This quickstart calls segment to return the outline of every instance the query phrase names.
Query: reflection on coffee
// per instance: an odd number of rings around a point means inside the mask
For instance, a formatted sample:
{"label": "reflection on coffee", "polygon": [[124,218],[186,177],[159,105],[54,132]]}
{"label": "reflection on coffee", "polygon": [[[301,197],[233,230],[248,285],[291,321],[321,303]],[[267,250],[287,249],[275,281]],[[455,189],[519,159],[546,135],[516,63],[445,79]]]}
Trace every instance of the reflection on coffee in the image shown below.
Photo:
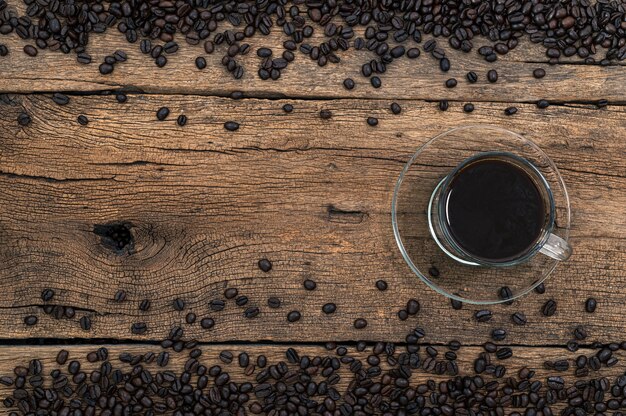
{"label": "reflection on coffee", "polygon": [[541,193],[530,176],[521,168],[505,159],[486,156],[474,160],[460,169],[452,179],[444,197],[446,210],[446,223],[451,236],[458,245],[471,256],[493,262],[505,262],[521,257],[530,250],[541,236],[546,214]]}

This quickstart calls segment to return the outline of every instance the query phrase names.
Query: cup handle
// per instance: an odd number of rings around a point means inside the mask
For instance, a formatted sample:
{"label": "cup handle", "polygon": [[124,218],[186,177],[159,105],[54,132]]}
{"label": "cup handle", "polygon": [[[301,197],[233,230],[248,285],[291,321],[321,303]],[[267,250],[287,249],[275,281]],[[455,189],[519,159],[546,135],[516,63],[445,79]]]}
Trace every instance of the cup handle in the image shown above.
{"label": "cup handle", "polygon": [[572,249],[570,245],[565,240],[554,234],[550,234],[546,242],[540,250],[541,253],[559,261],[563,261],[568,259],[572,253]]}

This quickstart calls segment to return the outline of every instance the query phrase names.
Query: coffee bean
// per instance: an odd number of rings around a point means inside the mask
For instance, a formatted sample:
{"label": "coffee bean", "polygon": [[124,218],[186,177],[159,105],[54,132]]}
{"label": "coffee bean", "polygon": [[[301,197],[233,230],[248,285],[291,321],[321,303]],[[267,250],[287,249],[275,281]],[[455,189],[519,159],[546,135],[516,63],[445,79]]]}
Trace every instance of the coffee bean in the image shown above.
{"label": "coffee bean", "polygon": [[578,340],[582,340],[586,339],[588,335],[586,330],[582,326],[578,326],[574,329],[573,333],[574,337]]}
{"label": "coffee bean", "polygon": [[181,127],[185,126],[187,123],[188,119],[186,115],[182,114],[178,116],[177,120],[177,124]]}
{"label": "coffee bean", "polygon": [[449,104],[447,100],[440,100],[438,104],[438,108],[442,111],[447,111],[449,107]]}
{"label": "coffee bean", "polygon": [[272,50],[268,48],[259,48],[257,51],[257,55],[262,58],[266,58],[272,56]]}
{"label": "coffee bean", "polygon": [[374,127],[378,125],[378,119],[374,117],[368,117],[367,120],[367,124],[372,127]]}
{"label": "coffee bean", "polygon": [[125,103],[127,100],[127,96],[123,93],[119,93],[117,94],[116,95],[116,99],[118,102],[119,103]]}
{"label": "coffee bean", "polygon": [[322,310],[325,314],[331,314],[335,312],[336,310],[336,305],[333,303],[327,303],[323,305]]}
{"label": "coffee bean", "polygon": [[544,99],[540,100],[536,104],[538,108],[543,109],[547,108],[549,106],[549,102],[546,100],[542,100]]}
{"label": "coffee bean", "polygon": [[102,63],[99,67],[99,71],[102,75],[106,75],[112,73],[114,68],[113,65],[106,63]]}
{"label": "coffee bean", "polygon": [[270,297],[269,299],[268,297],[268,306],[273,309],[280,308],[281,304],[281,302],[279,298],[274,297]]}
{"label": "coffee bean", "polygon": [[149,299],[145,299],[141,301],[139,305],[139,310],[144,311],[144,312],[149,310],[151,305],[151,303]]}
{"label": "coffee bean", "polygon": [[91,329],[91,319],[87,316],[83,316],[79,319],[79,323],[82,330],[87,331]]}
{"label": "coffee bean", "polygon": [[257,307],[248,307],[244,312],[244,317],[249,318],[253,318],[259,315],[260,311],[261,310]]}
{"label": "coffee bean", "polygon": [[495,329],[493,329],[491,333],[491,338],[495,341],[501,341],[505,339],[507,334],[505,329],[497,328]]}
{"label": "coffee bean", "polygon": [[24,323],[28,326],[32,326],[36,324],[37,324],[38,320],[37,316],[31,315],[24,317]]}
{"label": "coffee bean", "polygon": [[409,316],[409,314],[407,310],[406,309],[402,309],[397,312],[398,318],[402,321],[407,320]]}
{"label": "coffee bean", "polygon": [[161,121],[165,120],[168,116],[170,112],[169,108],[165,107],[161,107],[156,113],[156,116],[159,121]]}
{"label": "coffee bean", "polygon": [[30,45],[25,45],[27,46],[24,46],[23,50],[25,54],[31,57],[33,57],[37,56],[38,52],[38,51],[34,46]]}
{"label": "coffee bean", "polygon": [[469,113],[473,112],[474,110],[474,105],[471,103],[466,103],[463,108],[464,112]]}
{"label": "coffee bean", "polygon": [[545,70],[541,68],[538,68],[534,70],[533,73],[534,78],[539,79],[543,78],[546,74]]}
{"label": "coffee bean", "polygon": [[215,323],[213,319],[208,317],[206,317],[201,320],[201,327],[204,329],[209,329],[213,327]]}
{"label": "coffee bean", "polygon": [[26,126],[30,125],[31,121],[32,121],[30,116],[28,114],[24,113],[20,113],[17,118],[18,124],[22,126]]}
{"label": "coffee bean", "polygon": [[512,357],[513,354],[511,348],[505,347],[503,348],[499,348],[496,353],[496,357],[501,360],[507,359],[511,357]]}
{"label": "coffee bean", "polygon": [[332,116],[332,112],[329,110],[322,109],[319,114],[321,119],[327,120],[331,118]]}
{"label": "coffee bean", "polygon": [[397,103],[393,102],[390,106],[392,113],[396,115],[401,113],[402,109],[400,105]]}
{"label": "coffee bean", "polygon": [[476,312],[475,312],[474,316],[477,321],[480,322],[486,322],[492,319],[492,312],[488,310],[480,310]]}
{"label": "coffee bean", "polygon": [[265,259],[262,259],[258,261],[258,266],[262,271],[267,273],[268,272],[272,269],[272,264],[269,260]]}
{"label": "coffee bean", "polygon": [[163,55],[159,55],[155,60],[155,65],[160,68],[164,67],[167,63],[167,58]]}
{"label": "coffee bean", "polygon": [[223,300],[219,299],[214,299],[209,302],[209,308],[214,311],[220,311],[224,309],[225,307],[225,303]]}
{"label": "coffee bean", "polygon": [[316,289],[316,282],[310,279],[306,279],[305,281],[304,279],[303,285],[305,289],[311,291]]}
{"label": "coffee bean", "polygon": [[416,315],[419,311],[420,310],[420,306],[419,302],[415,299],[411,299],[407,302],[406,309],[409,315]]}
{"label": "coffee bean", "polygon": [[585,305],[585,309],[588,313],[592,313],[595,312],[597,305],[597,301],[593,298],[588,298],[586,301]]}
{"label": "coffee bean", "polygon": [[41,298],[44,302],[48,302],[53,299],[53,298],[55,294],[53,290],[51,289],[44,289],[41,294]]}
{"label": "coffee bean", "polygon": [[388,286],[387,282],[383,280],[377,280],[376,283],[376,288],[381,291],[383,291],[387,290]]}
{"label": "coffee bean", "polygon": [[505,115],[510,116],[516,114],[518,110],[516,107],[509,107],[504,110]]}
{"label": "coffee bean", "polygon": [[126,292],[122,290],[118,290],[114,296],[114,301],[117,302],[123,302],[126,298]]}
{"label": "coffee bean", "polygon": [[544,283],[541,283],[535,287],[534,291],[539,294],[544,294],[545,292],[545,287]]}
{"label": "coffee bean", "polygon": [[446,58],[442,58],[439,62],[441,71],[446,72],[447,72],[450,70],[451,64],[450,66],[450,61]]}
{"label": "coffee bean", "polygon": [[86,125],[89,123],[89,119],[85,116],[83,115],[79,115],[77,118],[77,122],[81,125],[85,126]]}
{"label": "coffee bean", "polygon": [[191,324],[193,324],[196,320],[196,314],[192,312],[190,312],[186,315],[185,319],[186,323]]}
{"label": "coffee bean", "polygon": [[598,102],[596,104],[598,108],[602,108],[607,106],[608,104],[608,100],[604,99],[600,99],[602,100],[598,100]]}
{"label": "coffee bean", "polygon": [[492,69],[487,72],[487,79],[490,83],[494,83],[497,82],[498,78],[498,74],[497,71]]}
{"label": "coffee bean", "polygon": [[69,356],[69,352],[67,350],[61,349],[57,355],[56,360],[57,364],[62,365],[64,365],[66,362]]}
{"label": "coffee bean", "polygon": [[2,44],[0,44],[0,56],[2,56],[3,57],[8,55],[9,51],[6,45]]}
{"label": "coffee bean", "polygon": [[543,315],[547,317],[552,316],[555,314],[557,307],[557,303],[553,299],[549,299],[551,300],[546,301],[542,307],[541,311]]}
{"label": "coffee bean", "polygon": [[419,57],[420,55],[420,50],[417,48],[411,48],[407,50],[406,56],[410,59],[415,59]]}
{"label": "coffee bean", "polygon": [[527,322],[526,316],[521,312],[515,312],[512,316],[512,321],[517,325],[525,325]]}
{"label": "coffee bean", "polygon": [[351,90],[355,87],[355,83],[354,80],[350,78],[346,78],[343,82],[344,89]]}
{"label": "coffee bean", "polygon": [[362,318],[359,318],[354,321],[354,328],[359,329],[363,329],[367,326],[367,322],[366,320]]}
{"label": "coffee bean", "polygon": [[468,82],[473,83],[477,82],[478,78],[477,74],[475,72],[471,71],[466,74],[466,77],[468,81]]}
{"label": "coffee bean", "polygon": [[294,108],[293,105],[289,104],[284,104],[282,108],[284,112],[289,113],[291,113],[292,112]]}
{"label": "coffee bean", "polygon": [[69,98],[67,95],[59,93],[54,93],[52,97],[52,99],[56,104],[61,105],[67,105],[69,102]]}
{"label": "coffee bean", "polygon": [[131,326],[131,332],[134,334],[143,334],[147,332],[147,327],[146,323],[142,322],[136,322],[138,323],[133,323]]}
{"label": "coffee bean", "polygon": [[301,315],[299,311],[290,311],[287,316],[287,320],[290,322],[295,322],[301,319]]}
{"label": "coffee bean", "polygon": [[224,123],[224,128],[229,131],[234,131],[238,130],[240,125],[236,122],[232,121],[228,121]]}
{"label": "coffee bean", "polygon": [[446,79],[445,86],[448,88],[453,88],[457,86],[457,81],[455,78],[451,78],[447,80]]}
{"label": "coffee bean", "polygon": [[462,309],[463,305],[461,301],[451,298],[450,301],[451,301],[451,305],[453,309],[458,310]]}
{"label": "coffee bean", "polygon": [[382,86],[382,82],[379,77],[375,76],[374,76],[370,78],[370,82],[373,87],[375,88],[379,88]]}
{"label": "coffee bean", "polygon": [[238,296],[235,300],[236,305],[239,306],[243,306],[247,304],[248,302],[248,298],[244,295],[240,296]]}

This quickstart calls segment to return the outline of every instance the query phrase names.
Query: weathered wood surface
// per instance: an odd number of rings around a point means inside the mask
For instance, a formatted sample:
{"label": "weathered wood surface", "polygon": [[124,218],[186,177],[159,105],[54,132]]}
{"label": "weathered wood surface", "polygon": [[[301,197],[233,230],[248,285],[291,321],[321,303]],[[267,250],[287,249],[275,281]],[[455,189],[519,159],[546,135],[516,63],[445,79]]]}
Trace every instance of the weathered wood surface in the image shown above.
{"label": "weathered wood surface", "polygon": [[[210,95],[229,95],[232,91],[240,90],[253,97],[331,98],[366,98],[439,99],[510,102],[529,102],[544,98],[556,101],[590,101],[606,99],[616,103],[625,103],[626,70],[623,62],[610,66],[584,65],[578,57],[566,58],[562,64],[548,66],[544,48],[525,41],[508,55],[499,57],[497,63],[489,64],[478,55],[477,48],[468,54],[452,50],[443,38],[438,41],[446,50],[452,62],[452,69],[446,73],[439,71],[437,60],[425,53],[415,60],[403,58],[390,64],[386,73],[380,76],[384,86],[376,90],[360,73],[362,64],[377,57],[373,52],[350,49],[340,53],[341,63],[321,68],[306,56],[297,51],[296,61],[283,71],[280,81],[261,81],[257,74],[261,60],[256,54],[257,47],[272,47],[276,56],[282,54],[285,37],[278,30],[266,37],[261,36],[250,39],[251,53],[236,58],[245,68],[244,78],[236,81],[220,63],[227,47],[223,45],[210,55],[205,55],[202,45],[192,46],[183,41],[177,54],[168,55],[168,64],[163,68],[157,68],[152,58],[139,52],[139,43],[129,44],[117,30],[112,29],[103,35],[92,36],[88,48],[93,60],[90,65],[78,65],[74,52],[68,55],[46,50],[40,51],[36,58],[27,57],[22,50],[26,42],[13,35],[0,37],[0,41],[7,44],[10,50],[9,55],[0,59],[0,92],[75,91],[92,91],[124,89],[154,93],[176,93]],[[113,74],[103,76],[97,71],[105,56],[119,49],[126,51],[130,61],[116,65]],[[496,68],[500,78],[494,85],[486,81],[486,71]],[[206,56],[207,68],[201,72],[194,64],[196,56]],[[547,76],[541,80],[534,79],[531,72],[538,67],[546,68]],[[346,77],[352,77],[357,83],[355,90],[347,91],[342,84]],[[465,76],[468,71],[476,71],[480,80],[474,84],[467,83]],[[457,88],[449,89],[444,86],[445,81],[453,77],[459,80]],[[314,45],[325,40],[316,33],[309,42]]]}
{"label": "weathered wood surface", "polygon": [[[540,111],[533,105],[519,105],[520,112],[511,118],[502,114],[508,103],[479,104],[473,114],[465,114],[457,103],[443,115],[432,102],[405,101],[400,116],[392,116],[388,100],[240,100],[187,96],[132,95],[124,106],[111,97],[72,97],[69,105],[60,107],[43,95],[14,96],[12,105],[0,105],[0,277],[1,333],[8,338],[51,337],[102,337],[129,338],[132,322],[148,322],[149,332],[141,338],[159,340],[191,310],[200,317],[211,316],[217,321],[214,330],[202,330],[198,323],[185,326],[187,336],[205,341],[262,340],[288,341],[369,340],[401,341],[416,324],[426,329],[429,342],[441,343],[456,339],[469,345],[487,341],[491,327],[506,327],[510,342],[531,345],[566,344],[576,324],[585,323],[592,340],[607,341],[622,337],[626,327],[621,313],[626,285],[626,157],[626,111],[625,107],[555,106]],[[447,300],[428,289],[409,270],[396,248],[390,224],[390,202],[397,175],[412,153],[425,140],[452,127],[471,123],[490,123],[506,127],[536,141],[558,165],[569,189],[573,214],[571,238],[576,254],[553,273],[545,295],[532,294],[511,306],[494,306],[495,318],[489,323],[475,323],[472,313],[479,308],[468,306],[453,312]],[[125,220],[133,225],[135,253],[121,255],[106,247],[93,231],[94,225]],[[41,312],[40,290],[49,286],[57,292],[55,300],[93,318],[92,332],[81,331],[77,320],[55,320]],[[248,306],[261,306],[261,314],[253,319],[242,318],[243,309],[229,302],[223,312],[210,312],[206,304],[232,285],[251,299]],[[422,311],[403,323],[395,315],[412,296],[421,300]],[[557,315],[544,319],[538,311],[547,298],[558,300]],[[530,321],[525,327],[511,325],[510,314],[521,309]],[[584,313],[584,301],[589,295],[601,299],[596,314]],[[16,116],[24,110],[34,117],[31,126],[18,127]],[[165,122],[156,122],[155,111],[165,104],[172,110]],[[320,307],[331,300],[339,305],[336,314],[325,317]],[[188,303],[185,312],[175,312],[170,302],[179,295]],[[128,300],[120,305],[111,301],[118,287],[128,291]],[[37,327],[25,327],[23,317],[34,312],[41,317]],[[256,265],[264,256],[273,262],[273,270],[263,274]],[[284,317],[294,308],[303,312],[302,320],[289,324]],[[358,332],[351,324],[357,317],[369,318],[369,327]],[[267,297],[278,296],[284,303],[280,309],[267,308]],[[242,124],[238,132],[227,132],[222,124],[232,119]],[[318,282],[316,291],[305,291],[301,283],[308,277]],[[186,113],[190,122],[182,129],[175,124],[176,115]],[[146,297],[153,301],[149,312],[138,311],[138,303]],[[378,279],[387,279],[390,289],[380,293],[373,284]],[[91,124],[83,127],[75,122],[78,114],[88,115]],[[377,116],[381,122],[375,129],[365,124],[367,116]],[[333,118],[324,122],[319,116],[320,109],[331,109]],[[294,112],[286,115],[280,107],[287,102],[294,104]]]}
{"label": "weathered wood surface", "polygon": [[[100,367],[101,362],[89,363],[85,358],[88,353],[95,350],[100,346],[74,346],[0,347],[0,376],[14,376],[13,371],[14,367],[20,365],[28,367],[29,360],[37,358],[42,362],[44,379],[50,381],[49,373],[53,369],[61,369],[67,374],[67,364],[60,366],[55,361],[58,351],[62,348],[70,351],[69,360],[81,360],[81,371],[89,372]],[[230,374],[230,380],[236,383],[250,382],[261,369],[257,369],[252,376],[245,376],[244,371],[237,363],[238,353],[245,351],[249,355],[251,364],[255,362],[257,357],[262,354],[267,357],[268,365],[276,364],[281,361],[288,362],[285,356],[286,346],[260,345],[201,346],[202,354],[198,360],[205,366],[219,365]],[[507,377],[517,377],[518,370],[525,366],[537,372],[531,381],[538,380],[544,382],[549,375],[555,375],[554,371],[548,371],[543,366],[544,361],[567,359],[573,360],[580,354],[592,356],[593,350],[582,349],[575,353],[565,352],[557,348],[521,348],[513,347],[513,357],[504,361],[493,360],[507,365]],[[118,368],[124,371],[130,368],[129,364],[120,362],[118,358],[120,352],[127,352],[133,354],[145,354],[151,351],[158,354],[161,349],[152,345],[125,345],[109,345],[109,359],[114,369]],[[479,347],[463,347],[458,353],[459,375],[474,375],[473,360],[483,349]],[[184,371],[184,364],[190,356],[183,352],[178,354],[172,353],[167,367],[159,367],[154,363],[141,365],[154,374],[159,371],[169,370],[179,375]],[[450,376],[433,374],[420,370],[415,370],[410,378],[410,386],[414,388],[428,380],[443,381],[450,380]],[[610,368],[604,367],[582,379],[606,377],[612,382],[617,377],[623,375],[623,368],[619,365]],[[354,376],[345,363],[337,372],[341,380],[334,386],[342,396]],[[323,347],[292,345],[301,356],[306,355],[310,357],[334,355]],[[365,362],[373,347],[369,346],[364,352],[359,352],[349,346],[347,355]],[[232,352],[235,358],[231,364],[226,364],[217,358],[223,349]],[[572,369],[557,374],[565,378],[568,387],[580,378],[571,377]],[[4,398],[12,395],[13,387],[8,387],[0,384],[0,397]],[[561,402],[551,406],[555,414],[566,405]],[[381,368],[388,369],[384,353],[381,357]],[[9,414],[9,409],[0,406],[0,415]],[[622,359],[625,355],[620,351],[613,354]],[[257,399],[252,393],[250,403]],[[483,375],[486,380],[492,380],[491,376]],[[440,354],[447,350],[441,347]],[[521,410],[512,407],[510,411]],[[207,389],[213,385],[211,380]],[[192,383],[197,379],[194,375]],[[545,386],[539,392],[545,391]]]}

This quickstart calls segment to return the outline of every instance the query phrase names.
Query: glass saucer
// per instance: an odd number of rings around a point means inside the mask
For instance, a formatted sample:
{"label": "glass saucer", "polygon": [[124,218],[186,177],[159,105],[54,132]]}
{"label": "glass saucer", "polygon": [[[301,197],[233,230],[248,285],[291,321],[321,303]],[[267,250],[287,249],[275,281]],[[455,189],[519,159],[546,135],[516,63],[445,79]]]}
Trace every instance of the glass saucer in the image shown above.
{"label": "glass saucer", "polygon": [[[552,232],[567,241],[569,236],[570,220],[569,200],[565,185],[555,165],[543,151],[530,140],[508,130],[488,125],[474,125],[456,128],[436,136],[419,148],[407,163],[400,174],[394,192],[392,203],[392,224],[395,238],[402,255],[412,271],[431,288],[443,295],[466,303],[477,304],[494,304],[517,298],[531,291],[548,277],[557,265],[558,261],[539,253],[523,264],[507,267],[488,267],[472,264],[463,264],[453,259],[443,251],[433,238],[429,229],[429,205],[433,192],[451,171],[464,160],[479,153],[492,152],[509,152],[524,158],[533,164],[545,178],[553,194],[555,206],[555,223]],[[500,289],[505,286],[510,289],[511,296],[507,299],[500,298]]]}

